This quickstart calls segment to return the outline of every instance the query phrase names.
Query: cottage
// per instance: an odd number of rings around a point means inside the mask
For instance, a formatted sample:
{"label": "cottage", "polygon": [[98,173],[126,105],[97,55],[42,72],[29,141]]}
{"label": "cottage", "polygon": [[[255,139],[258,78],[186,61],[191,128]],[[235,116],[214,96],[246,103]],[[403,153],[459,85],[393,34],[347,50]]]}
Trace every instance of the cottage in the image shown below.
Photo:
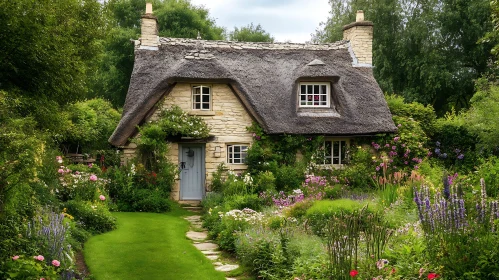
{"label": "cottage", "polygon": [[331,150],[325,164],[341,165],[345,155],[344,151],[352,137],[394,132],[396,129],[382,92],[373,76],[372,67],[372,47],[373,23],[364,20],[363,12],[359,11],[355,22],[344,27],[344,41],[326,44],[273,43],[256,43],[158,37],[157,20],[153,14],[151,5],[147,3],[146,12],[142,17],[142,36],[136,43],[134,67],[121,121],[109,140],[111,144],[122,148],[126,158],[134,157],[136,146],[128,140],[137,136],[137,126],[157,117],[157,103],[167,107],[177,105],[190,114],[202,117],[210,127],[212,136],[209,140],[183,139],[171,144],[170,159],[183,168],[172,194],[174,199],[183,201],[202,200],[210,181],[210,175],[222,161],[233,170],[244,170],[246,150],[252,144],[253,138],[246,128],[256,121],[268,134],[291,134],[322,135],[326,137],[325,147]]}

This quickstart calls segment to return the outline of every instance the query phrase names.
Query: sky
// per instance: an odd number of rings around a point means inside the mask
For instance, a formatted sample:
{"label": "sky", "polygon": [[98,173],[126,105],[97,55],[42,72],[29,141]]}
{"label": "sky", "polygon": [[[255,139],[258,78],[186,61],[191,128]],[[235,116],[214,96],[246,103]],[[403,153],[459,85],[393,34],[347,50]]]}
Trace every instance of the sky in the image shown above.
{"label": "sky", "polygon": [[241,27],[246,26],[251,23],[255,25],[260,24],[264,30],[272,35],[277,42],[291,41],[297,43],[303,43],[311,39],[311,35],[319,26],[320,22],[326,22],[330,8],[328,4],[328,0],[191,0],[191,3],[197,6],[202,5],[210,11],[210,16],[215,19],[217,26],[226,27],[228,31],[233,30],[234,27]]}

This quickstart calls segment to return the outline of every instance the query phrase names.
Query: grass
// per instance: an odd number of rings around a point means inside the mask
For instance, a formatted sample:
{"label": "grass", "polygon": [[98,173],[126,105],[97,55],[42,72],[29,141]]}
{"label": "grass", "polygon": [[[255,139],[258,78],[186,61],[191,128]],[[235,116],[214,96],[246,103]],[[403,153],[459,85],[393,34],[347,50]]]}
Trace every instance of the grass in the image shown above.
{"label": "grass", "polygon": [[118,279],[122,280],[131,279],[174,279],[178,280],[187,279],[210,280],[225,279],[224,274],[215,270],[211,262],[199,251],[193,245],[185,236],[189,223],[181,217],[188,212],[180,209],[175,209],[171,212],[162,214],[150,213],[114,213],[118,223],[117,230],[93,237],[85,244],[84,251],[85,260],[93,278],[97,280],[110,279]]}

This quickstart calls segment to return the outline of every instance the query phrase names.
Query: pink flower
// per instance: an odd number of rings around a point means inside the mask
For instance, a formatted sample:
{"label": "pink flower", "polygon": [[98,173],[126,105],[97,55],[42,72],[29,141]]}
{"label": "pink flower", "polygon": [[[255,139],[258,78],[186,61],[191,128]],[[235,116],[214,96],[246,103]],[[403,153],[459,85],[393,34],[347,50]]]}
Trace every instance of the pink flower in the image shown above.
{"label": "pink flower", "polygon": [[45,280],[45,278],[40,278],[40,280]]}
{"label": "pink flower", "polygon": [[60,168],[59,170],[58,168],[58,173],[61,174],[65,173],[64,172],[64,169]]}
{"label": "pink flower", "polygon": [[105,196],[101,195],[100,194],[99,198],[102,202],[103,201],[107,198]]}
{"label": "pink flower", "polygon": [[58,267],[60,266],[60,262],[57,260],[53,260],[52,262],[52,266],[53,265],[57,267]]}
{"label": "pink flower", "polygon": [[15,256],[14,257],[13,255],[12,260],[16,260],[20,258],[19,257],[18,255]]}
{"label": "pink flower", "polygon": [[394,142],[396,142],[400,140],[400,137],[396,137],[392,140],[394,140]]}
{"label": "pink flower", "polygon": [[90,162],[88,165],[89,168],[92,168],[93,166],[92,162],[91,164]]}
{"label": "pink flower", "polygon": [[63,161],[61,156],[56,156],[56,160],[58,163],[62,163]]}
{"label": "pink flower", "polygon": [[33,257],[37,260],[42,261],[44,260],[44,257],[41,255],[40,255]]}
{"label": "pink flower", "polygon": [[97,181],[97,176],[93,174],[89,177],[90,182],[91,181]]}

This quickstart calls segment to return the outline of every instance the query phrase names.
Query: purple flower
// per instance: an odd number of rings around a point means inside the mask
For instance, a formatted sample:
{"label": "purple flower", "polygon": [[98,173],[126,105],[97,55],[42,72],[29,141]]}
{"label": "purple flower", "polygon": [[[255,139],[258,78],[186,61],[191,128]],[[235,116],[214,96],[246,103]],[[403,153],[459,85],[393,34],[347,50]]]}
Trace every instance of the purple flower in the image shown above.
{"label": "purple flower", "polygon": [[400,139],[400,137],[396,137],[392,140],[395,142],[398,142]]}
{"label": "purple flower", "polygon": [[460,154],[456,157],[460,160],[462,160],[464,158],[464,154]]}
{"label": "purple flower", "polygon": [[439,148],[436,148],[435,150],[435,154],[437,155],[441,155],[439,154],[441,153]]}
{"label": "purple flower", "polygon": [[445,159],[446,157],[447,159],[447,154],[445,153],[444,153],[440,156]]}
{"label": "purple flower", "polygon": [[434,144],[438,147],[440,147],[440,144],[442,144],[438,141]]}
{"label": "purple flower", "polygon": [[392,146],[392,150],[396,150],[397,147],[396,146]]}

